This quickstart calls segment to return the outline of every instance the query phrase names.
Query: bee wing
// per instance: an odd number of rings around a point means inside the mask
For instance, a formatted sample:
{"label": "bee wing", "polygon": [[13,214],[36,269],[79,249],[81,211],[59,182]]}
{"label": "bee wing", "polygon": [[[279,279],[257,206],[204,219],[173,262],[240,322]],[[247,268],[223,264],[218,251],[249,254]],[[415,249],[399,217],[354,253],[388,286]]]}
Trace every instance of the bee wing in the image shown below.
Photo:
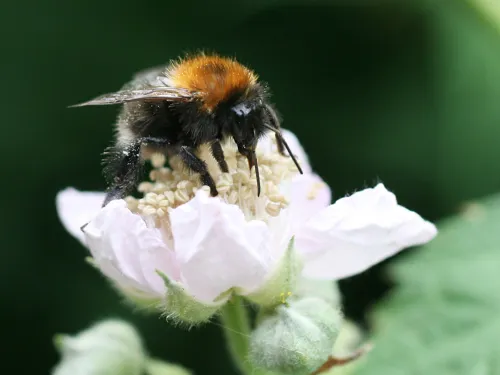
{"label": "bee wing", "polygon": [[165,65],[161,65],[146,69],[138,72],[133,76],[131,81],[125,84],[121,89],[122,90],[142,89],[147,88],[158,87],[162,83],[161,80],[165,75],[166,69]]}
{"label": "bee wing", "polygon": [[166,66],[162,65],[140,71],[133,76],[132,80],[123,86],[119,91],[102,95],[86,102],[70,106],[71,107],[77,107],[95,105],[107,105],[120,104],[128,102],[142,100],[149,101],[162,100],[175,102],[190,101],[194,99],[196,93],[180,88],[172,87],[170,82],[166,74]]}
{"label": "bee wing", "polygon": [[120,104],[133,101],[143,100],[148,101],[163,100],[176,102],[185,101],[183,102],[191,101],[194,97],[193,93],[187,90],[178,88],[168,87],[158,87],[156,88],[129,90],[122,90],[117,92],[105,94],[86,102],[70,106],[71,107],[77,107],[95,105],[107,105]]}

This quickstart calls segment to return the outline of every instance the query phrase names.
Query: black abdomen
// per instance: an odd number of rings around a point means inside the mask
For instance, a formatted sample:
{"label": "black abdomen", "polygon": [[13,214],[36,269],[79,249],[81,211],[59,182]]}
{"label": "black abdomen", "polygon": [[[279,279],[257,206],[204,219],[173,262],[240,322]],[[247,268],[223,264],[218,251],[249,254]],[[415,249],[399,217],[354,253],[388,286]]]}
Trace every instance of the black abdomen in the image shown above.
{"label": "black abdomen", "polygon": [[178,117],[175,112],[170,108],[171,104],[164,102],[159,102],[157,103],[140,103],[138,107],[133,109],[136,113],[131,115],[128,125],[133,134],[137,137],[151,137],[167,139],[173,144],[181,142],[180,136],[182,132],[182,126]]}

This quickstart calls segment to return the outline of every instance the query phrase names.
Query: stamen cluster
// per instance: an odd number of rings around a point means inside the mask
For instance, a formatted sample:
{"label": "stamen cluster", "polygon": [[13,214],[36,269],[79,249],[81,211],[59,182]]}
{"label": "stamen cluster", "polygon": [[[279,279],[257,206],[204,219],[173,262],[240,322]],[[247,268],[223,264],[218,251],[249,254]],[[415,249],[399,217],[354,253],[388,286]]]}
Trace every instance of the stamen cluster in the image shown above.
{"label": "stamen cluster", "polygon": [[[250,171],[247,159],[239,153],[233,142],[227,142],[223,147],[230,173],[222,173],[207,147],[201,147],[200,156],[207,162],[209,170],[215,181],[219,196],[228,203],[238,205],[244,213],[247,220],[258,219],[266,221],[272,217],[278,216],[282,210],[288,206],[289,202],[280,189],[280,184],[284,181],[290,179],[298,172],[291,158],[281,155],[277,151],[275,146],[271,152],[263,152],[257,148],[257,154],[262,188],[260,196],[257,198],[257,182],[254,167]],[[144,195],[138,199],[130,196],[126,198],[129,209],[141,215],[152,217],[157,226],[163,226],[161,222],[168,219],[168,211],[191,200],[199,189],[209,190],[207,186],[202,186],[197,174],[190,173],[176,157],[170,158],[167,168],[165,155],[158,153],[152,153],[149,158],[153,168],[149,175],[150,181],[142,182],[138,187],[138,191]]]}

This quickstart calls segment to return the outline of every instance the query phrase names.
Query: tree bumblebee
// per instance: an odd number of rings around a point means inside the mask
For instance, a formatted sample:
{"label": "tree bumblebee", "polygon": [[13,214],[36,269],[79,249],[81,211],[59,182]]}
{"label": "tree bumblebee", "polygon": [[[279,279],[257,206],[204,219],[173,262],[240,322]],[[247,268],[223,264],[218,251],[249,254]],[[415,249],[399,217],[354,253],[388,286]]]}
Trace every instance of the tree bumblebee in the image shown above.
{"label": "tree bumblebee", "polygon": [[218,194],[215,183],[208,171],[206,163],[197,156],[197,147],[207,143],[222,172],[229,172],[220,143],[228,138],[234,139],[240,153],[248,159],[249,168],[255,167],[257,182],[257,194],[260,195],[260,178],[255,150],[258,140],[268,131],[274,132],[279,153],[285,155],[285,148],[301,173],[301,168],[281,133],[280,123],[275,110],[268,100],[269,96],[266,86],[258,82],[258,77],[254,72],[232,59],[214,55],[197,54],[161,67],[153,68],[139,73],[119,91],[102,95],[94,99],[74,106],[123,104],[117,123],[116,143],[105,151],[104,170],[110,184],[103,206],[115,199],[120,199],[131,193],[137,186],[143,163],[142,148],[160,150],[168,156],[177,155],[190,170],[199,174],[202,184],[209,186],[212,197]]}

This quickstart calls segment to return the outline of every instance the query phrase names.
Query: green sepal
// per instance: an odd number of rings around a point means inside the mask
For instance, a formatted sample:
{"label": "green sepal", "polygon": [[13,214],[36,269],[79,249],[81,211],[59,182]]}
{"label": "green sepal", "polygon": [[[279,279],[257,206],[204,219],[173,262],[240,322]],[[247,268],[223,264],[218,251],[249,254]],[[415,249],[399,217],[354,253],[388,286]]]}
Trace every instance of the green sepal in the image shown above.
{"label": "green sepal", "polygon": [[53,344],[57,351],[61,353],[63,353],[62,352],[64,348],[64,343],[66,340],[68,336],[69,335],[63,334],[55,334],[53,338]]}
{"label": "green sepal", "polygon": [[163,279],[167,290],[166,297],[166,301],[162,307],[163,312],[167,319],[176,323],[185,324],[191,326],[206,322],[220,309],[221,304],[206,304],[199,301],[187,293],[180,284],[170,279],[163,272],[156,270],[157,274]]}
{"label": "green sepal", "polygon": [[272,308],[281,304],[286,304],[289,297],[293,296],[296,286],[298,280],[303,267],[303,263],[295,249],[294,242],[294,238],[292,237],[283,256],[275,270],[263,286],[253,293],[246,295],[247,299],[267,309]]}

